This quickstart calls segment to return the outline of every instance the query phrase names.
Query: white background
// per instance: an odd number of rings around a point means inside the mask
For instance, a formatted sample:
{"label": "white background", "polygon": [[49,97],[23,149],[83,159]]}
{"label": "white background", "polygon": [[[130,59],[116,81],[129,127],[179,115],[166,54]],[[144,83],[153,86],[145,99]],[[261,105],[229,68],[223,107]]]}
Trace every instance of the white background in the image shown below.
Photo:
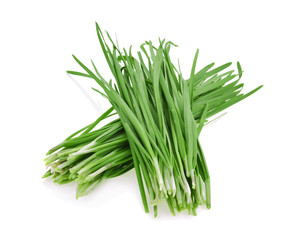
{"label": "white background", "polygon": [[[1,121],[0,226],[0,239],[127,239],[215,239],[304,239],[303,149],[303,92],[304,42],[303,27],[304,19],[302,1],[232,1],[26,1],[0,1],[0,92]],[[220,64],[230,61],[240,61],[244,70],[243,80],[246,92],[264,83],[264,88],[254,95],[229,109],[227,115],[203,130],[201,140],[209,166],[212,188],[212,210],[201,208],[195,218],[184,213],[173,218],[165,207],[160,209],[158,218],[154,219],[152,214],[145,214],[142,206],[134,172],[105,182],[92,194],[79,200],[75,200],[75,184],[59,186],[40,178],[44,171],[43,159],[46,151],[71,133],[94,120],[100,114],[67,75],[66,70],[80,70],[70,55],[75,54],[86,63],[93,58],[105,76],[110,76],[98,44],[95,29],[95,20],[113,35],[117,34],[120,45],[127,47],[132,44],[135,50],[143,40],[155,40],[161,36],[181,46],[174,50],[174,58],[179,57],[183,72],[187,78],[196,48],[200,49],[198,68],[213,62]],[[94,100],[99,101],[101,110],[105,110],[108,104],[93,92],[89,91]],[[93,83],[84,79],[76,79],[89,88]]]}

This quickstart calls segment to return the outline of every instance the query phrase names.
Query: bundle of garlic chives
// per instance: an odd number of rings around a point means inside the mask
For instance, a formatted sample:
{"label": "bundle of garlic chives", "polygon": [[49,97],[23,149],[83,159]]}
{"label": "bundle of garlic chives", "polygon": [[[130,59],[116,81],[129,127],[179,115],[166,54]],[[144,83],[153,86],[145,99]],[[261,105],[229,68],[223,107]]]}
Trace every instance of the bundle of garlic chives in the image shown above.
{"label": "bundle of garlic chives", "polygon": [[[87,73],[69,72],[69,73],[94,79],[103,89],[122,121],[116,120],[96,131],[92,131],[99,121],[108,116],[113,109],[109,110],[92,124],[78,131],[63,142],[51,150],[52,155],[47,157],[47,165],[53,169],[53,178],[57,181],[63,183],[77,179],[79,183],[76,196],[81,196],[87,193],[95,187],[104,179],[120,175],[132,168],[134,164],[145,210],[148,212],[147,194],[156,214],[158,204],[162,198],[166,199],[171,212],[175,214],[174,209],[180,211],[187,208],[193,215],[198,205],[206,204],[210,209],[210,184],[208,171],[203,153],[197,139],[200,132],[207,119],[257,91],[260,87],[244,95],[240,94],[243,84],[237,84],[243,72],[238,63],[238,75],[230,71],[221,74],[217,74],[228,67],[230,63],[211,70],[214,64],[210,64],[194,75],[198,51],[195,57],[190,79],[185,81],[173,65],[169,55],[171,42],[161,42],[158,48],[154,47],[151,42],[147,42],[141,46],[142,52],[147,59],[148,67],[139,51],[137,60],[124,49],[122,53],[108,35],[113,47],[112,52],[106,42],[99,27],[96,23],[98,37],[104,54],[111,70],[116,80],[116,84],[108,83],[101,76],[93,63],[95,74],[90,70],[75,57],[74,58]],[[144,47],[148,46],[150,54]],[[50,170],[45,176],[51,175]],[[117,128],[116,124],[124,128]]]}

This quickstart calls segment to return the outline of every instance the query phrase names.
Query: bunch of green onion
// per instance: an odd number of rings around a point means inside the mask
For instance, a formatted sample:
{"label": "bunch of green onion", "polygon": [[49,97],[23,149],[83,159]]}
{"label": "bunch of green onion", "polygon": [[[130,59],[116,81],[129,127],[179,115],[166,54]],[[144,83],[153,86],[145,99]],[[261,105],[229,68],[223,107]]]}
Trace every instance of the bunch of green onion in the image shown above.
{"label": "bunch of green onion", "polygon": [[[172,63],[169,53],[171,47],[175,46],[172,42],[160,41],[157,48],[148,40],[142,44],[137,55],[133,57],[131,49],[121,49],[114,42],[108,33],[106,33],[111,45],[107,43],[97,23],[96,26],[98,38],[104,55],[116,82],[106,81],[99,72],[92,61],[93,69],[92,71],[74,56],[73,57],[85,72],[68,71],[69,74],[90,78],[96,81],[103,91],[93,89],[108,99],[112,107],[104,113],[94,122],[76,132],[48,152],[44,162],[48,169],[43,177],[52,177],[54,182],[64,184],[76,180],[78,183],[76,197],[86,195],[105,179],[122,175],[134,167],[145,212],[149,212],[149,207],[153,207],[155,217],[157,213],[157,207],[163,198],[174,216],[176,211],[188,210],[190,214],[196,215],[196,208],[201,205],[211,208],[210,195],[210,179],[202,148],[198,140],[199,135],[203,127],[210,122],[211,117],[259,90],[261,86],[245,94],[240,93],[244,85],[238,82],[242,76],[241,66],[237,62],[237,73],[233,70],[225,71],[231,64],[230,62],[214,69],[213,62],[196,73],[197,51],[194,58],[190,78],[185,81],[180,70]],[[101,127],[96,126],[103,120],[116,114],[120,117]]]}

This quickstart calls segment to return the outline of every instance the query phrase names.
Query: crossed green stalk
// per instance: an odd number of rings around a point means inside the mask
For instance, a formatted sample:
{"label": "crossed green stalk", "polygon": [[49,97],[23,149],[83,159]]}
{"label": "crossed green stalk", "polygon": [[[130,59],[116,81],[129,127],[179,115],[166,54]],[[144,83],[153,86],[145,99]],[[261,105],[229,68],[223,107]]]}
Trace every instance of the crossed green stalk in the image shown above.
{"label": "crossed green stalk", "polygon": [[[210,179],[204,155],[198,139],[203,127],[209,123],[208,119],[249,96],[261,88],[260,86],[246,94],[241,93],[244,84],[238,82],[242,76],[241,66],[237,62],[237,74],[233,70],[222,72],[232,64],[230,62],[214,69],[212,63],[195,73],[198,51],[195,54],[190,77],[187,81],[173,64],[169,54],[171,46],[176,46],[171,42],[159,41],[159,47],[153,46],[151,41],[142,44],[136,58],[132,54],[131,48],[120,50],[107,33],[112,49],[108,45],[97,23],[96,26],[98,37],[104,56],[117,83],[108,82],[103,78],[92,61],[93,69],[92,71],[73,55],[75,60],[83,69],[84,73],[72,71],[67,73],[92,79],[96,81],[103,91],[93,89],[108,99],[112,106],[94,122],[74,133],[61,143],[50,150],[45,160],[48,170],[44,177],[52,176],[54,182],[62,184],[77,180],[78,184],[76,198],[82,196],[90,192],[101,182],[105,179],[122,175],[134,167],[136,174],[142,200],[145,211],[149,213],[149,205],[153,206],[155,217],[157,213],[157,207],[161,199],[165,199],[172,214],[175,215],[175,210],[180,211],[186,209],[196,216],[196,209],[200,204],[211,208],[210,185]],[[103,120],[118,113],[119,118],[97,129],[97,125]]]}

